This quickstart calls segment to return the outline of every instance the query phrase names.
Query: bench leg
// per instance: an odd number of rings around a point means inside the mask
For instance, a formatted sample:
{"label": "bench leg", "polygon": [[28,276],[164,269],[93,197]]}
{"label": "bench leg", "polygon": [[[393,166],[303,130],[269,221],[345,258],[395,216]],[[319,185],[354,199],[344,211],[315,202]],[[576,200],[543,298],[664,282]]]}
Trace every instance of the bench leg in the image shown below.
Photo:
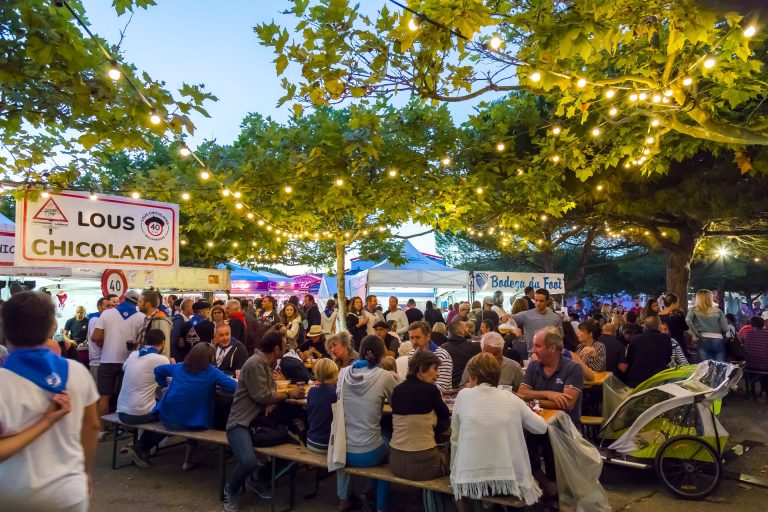
{"label": "bench leg", "polygon": [[117,469],[117,465],[116,461],[117,457],[117,427],[115,427],[115,431],[113,432],[112,455],[112,468],[113,470]]}
{"label": "bench leg", "polygon": [[224,501],[224,489],[226,481],[226,445],[220,445],[219,453],[220,459],[220,469],[219,467],[220,474],[219,491],[219,495],[220,501]]}
{"label": "bench leg", "polygon": [[276,496],[275,492],[276,470],[276,458],[272,456],[271,465],[271,495],[272,497],[270,503],[270,512],[275,512],[275,506]]}
{"label": "bench leg", "polygon": [[313,468],[315,472],[316,477],[315,478],[315,485],[313,490],[311,493],[304,496],[304,499],[309,499],[313,498],[318,494],[321,476],[321,468]]}

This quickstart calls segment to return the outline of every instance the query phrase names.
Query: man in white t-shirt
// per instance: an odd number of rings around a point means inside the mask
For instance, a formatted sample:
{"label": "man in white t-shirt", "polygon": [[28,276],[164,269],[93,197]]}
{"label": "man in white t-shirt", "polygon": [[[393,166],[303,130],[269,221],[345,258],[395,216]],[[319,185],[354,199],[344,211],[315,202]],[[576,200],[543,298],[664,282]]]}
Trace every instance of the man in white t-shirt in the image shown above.
{"label": "man in white t-shirt", "polygon": [[55,309],[49,295],[33,292],[20,292],[12,296],[2,307],[2,322],[12,351],[0,373],[0,509],[11,511],[52,511],[87,512],[89,508],[89,494],[99,426],[97,389],[88,371],[80,362],[62,358],[49,351],[44,344],[54,331]]}
{"label": "man in white t-shirt", "polygon": [[97,320],[105,309],[109,309],[113,307],[110,298],[106,297],[102,297],[97,302],[97,312],[93,313],[88,316],[87,340],[89,355],[89,368],[95,382],[97,381],[97,371],[101,359],[102,347],[95,343],[92,339],[93,332],[98,322]]}
{"label": "man in white t-shirt", "polygon": [[156,367],[165,364],[170,364],[169,358],[162,354],[165,343],[165,335],[160,329],[152,329],[145,336],[145,345],[142,349],[131,353],[123,366],[124,375],[121,389],[117,402],[117,410],[120,420],[127,424],[138,424],[156,421],[156,417],[151,413],[156,403],[156,392],[158,387],[154,371]]}
{"label": "man in white t-shirt", "polygon": [[134,290],[128,290],[125,295],[125,300],[115,308],[105,310],[98,319],[92,334],[92,340],[102,348],[101,360],[97,372],[97,387],[100,395],[99,404],[99,415],[103,416],[109,413],[109,406],[111,395],[119,393],[122,376],[122,367],[130,352],[128,348],[129,344],[135,344],[144,320],[144,314],[138,311],[137,305],[140,294]]}

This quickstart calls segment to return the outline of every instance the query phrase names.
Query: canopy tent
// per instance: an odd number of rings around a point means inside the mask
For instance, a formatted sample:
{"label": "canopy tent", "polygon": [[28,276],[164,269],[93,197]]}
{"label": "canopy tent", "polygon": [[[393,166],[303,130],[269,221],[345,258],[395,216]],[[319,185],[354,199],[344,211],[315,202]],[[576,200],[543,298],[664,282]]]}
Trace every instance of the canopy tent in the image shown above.
{"label": "canopy tent", "polygon": [[291,278],[279,275],[271,272],[263,271],[257,272],[231,262],[216,265],[220,269],[230,269],[231,292],[237,294],[247,294],[280,292],[281,293],[293,293],[298,287],[296,281]]}

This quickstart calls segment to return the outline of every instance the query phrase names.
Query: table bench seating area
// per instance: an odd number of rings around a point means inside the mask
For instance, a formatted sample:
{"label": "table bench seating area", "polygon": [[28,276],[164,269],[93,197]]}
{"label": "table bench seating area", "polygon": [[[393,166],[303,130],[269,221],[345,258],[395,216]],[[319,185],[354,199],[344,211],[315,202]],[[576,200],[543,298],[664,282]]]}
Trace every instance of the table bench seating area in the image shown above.
{"label": "table bench seating area", "polygon": [[[276,463],[278,459],[288,461],[294,464],[290,469],[290,502],[288,510],[293,508],[295,486],[294,481],[295,464],[318,469],[314,492],[306,497],[310,498],[317,494],[321,470],[327,468],[326,455],[312,452],[305,447],[292,444],[285,444],[271,447],[254,447],[255,452],[271,459],[271,483],[272,497],[269,509],[274,512],[276,501],[275,488],[277,479],[286,474],[286,470],[278,473]],[[128,425],[120,421],[116,412],[102,417],[105,422],[114,424],[116,428],[113,438],[112,457],[112,468],[117,469],[117,428],[133,432],[135,442],[138,430],[145,430],[164,434],[170,436],[210,443],[219,446],[220,463],[219,498],[223,499],[223,491],[226,478],[227,449],[228,443],[225,432],[217,430],[183,431],[170,431],[159,422],[136,425]],[[392,473],[387,465],[367,468],[347,467],[340,470],[352,475],[386,481],[399,485],[453,495],[453,490],[448,476],[426,481],[414,481],[398,477]],[[513,508],[525,508],[525,503],[513,496],[496,496],[483,499],[487,502]]]}

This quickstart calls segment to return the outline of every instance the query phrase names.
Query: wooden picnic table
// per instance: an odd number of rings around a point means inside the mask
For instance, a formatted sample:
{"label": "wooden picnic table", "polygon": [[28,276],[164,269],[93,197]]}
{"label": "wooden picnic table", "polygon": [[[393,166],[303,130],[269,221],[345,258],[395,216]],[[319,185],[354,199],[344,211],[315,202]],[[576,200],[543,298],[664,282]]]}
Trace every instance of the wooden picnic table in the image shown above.
{"label": "wooden picnic table", "polygon": [[606,371],[604,372],[596,372],[594,381],[587,381],[585,380],[583,384],[585,388],[589,388],[595,386],[602,386],[607,378],[613,373]]}

